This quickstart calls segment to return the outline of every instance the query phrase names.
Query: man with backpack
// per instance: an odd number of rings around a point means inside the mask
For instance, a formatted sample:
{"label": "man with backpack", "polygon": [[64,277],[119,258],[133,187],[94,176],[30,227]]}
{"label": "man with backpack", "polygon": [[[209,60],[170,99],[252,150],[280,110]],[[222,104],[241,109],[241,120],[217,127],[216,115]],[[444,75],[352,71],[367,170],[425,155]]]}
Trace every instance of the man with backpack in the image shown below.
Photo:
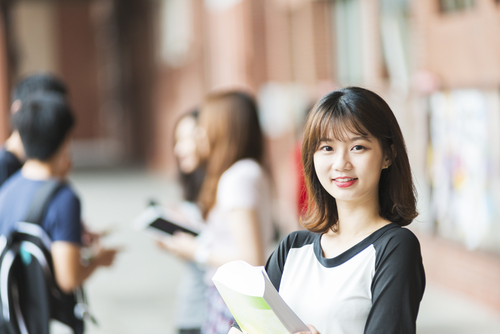
{"label": "man with backpack", "polygon": [[[79,287],[98,267],[111,265],[118,250],[98,248],[93,258],[85,262],[81,261],[82,230],[80,200],[69,185],[64,182],[71,168],[70,151],[70,139],[75,119],[63,95],[49,92],[39,92],[32,95],[23,102],[20,110],[13,115],[12,120],[21,137],[27,159],[22,169],[7,180],[0,190],[0,233],[6,241],[26,219],[36,197],[40,197],[39,193],[49,182],[61,184],[47,204],[40,222],[42,232],[40,236],[43,241],[51,240],[47,246],[56,287],[64,294],[71,295],[74,289]],[[29,255],[26,247],[25,251],[21,250],[22,259],[25,265],[31,263],[31,258],[39,253],[32,251]],[[12,300],[0,290],[2,303]],[[27,321],[27,329],[37,327]],[[17,286],[18,291],[22,291],[23,287]],[[40,330],[34,333],[46,333]],[[37,312],[30,305],[31,311]],[[24,315],[29,319],[30,315]],[[7,312],[4,307],[2,311]]]}
{"label": "man with backpack", "polygon": [[[36,73],[25,77],[18,82],[15,86],[12,93],[12,102],[10,111],[12,115],[18,111],[22,105],[22,101],[26,99],[32,93],[45,91],[58,93],[66,96],[67,92],[66,85],[56,77],[47,73]],[[12,175],[20,169],[24,163],[25,157],[24,148],[19,133],[14,126],[13,131],[0,150],[0,186]]]}

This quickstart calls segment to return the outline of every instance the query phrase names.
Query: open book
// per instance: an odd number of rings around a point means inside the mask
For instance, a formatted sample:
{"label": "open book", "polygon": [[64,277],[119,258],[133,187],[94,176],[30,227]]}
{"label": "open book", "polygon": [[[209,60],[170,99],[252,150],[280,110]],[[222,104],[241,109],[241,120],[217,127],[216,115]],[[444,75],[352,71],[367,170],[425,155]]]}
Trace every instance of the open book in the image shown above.
{"label": "open book", "polygon": [[284,301],[270,281],[263,266],[255,267],[243,261],[233,261],[219,267],[212,280],[238,324],[243,332],[254,334],[258,333],[281,334],[293,333],[303,331],[309,331],[308,327],[303,323]]}

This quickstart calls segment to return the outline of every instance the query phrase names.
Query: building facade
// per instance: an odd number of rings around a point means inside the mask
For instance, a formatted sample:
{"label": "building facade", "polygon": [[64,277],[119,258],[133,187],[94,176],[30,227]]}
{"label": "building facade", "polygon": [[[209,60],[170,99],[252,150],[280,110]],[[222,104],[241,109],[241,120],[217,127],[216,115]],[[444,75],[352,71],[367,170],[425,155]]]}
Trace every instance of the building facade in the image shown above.
{"label": "building facade", "polygon": [[154,1],[116,0],[0,0],[0,10],[2,22],[1,40],[2,50],[0,59],[6,70],[0,64],[0,73],[4,79],[0,87],[1,92],[2,120],[0,135],[5,139],[9,131],[9,120],[10,88],[23,76],[40,71],[53,73],[65,81],[69,89],[69,99],[77,117],[73,148],[77,166],[113,165],[144,160],[150,147],[149,126],[152,110],[152,93],[154,85],[154,30],[152,17],[156,7]]}
{"label": "building facade", "polygon": [[472,295],[500,312],[500,214],[499,210],[500,152],[496,147],[500,141],[500,2],[495,0],[418,0],[316,0],[164,0],[157,18],[160,27],[158,60],[161,71],[156,92],[156,146],[151,162],[155,167],[171,165],[172,123],[178,115],[196,106],[207,92],[220,88],[239,87],[251,91],[259,101],[262,124],[269,140],[268,153],[279,198],[280,221],[284,229],[293,228],[296,221],[294,208],[296,162],[293,155],[307,108],[326,92],[347,85],[359,85],[374,90],[385,98],[394,110],[405,135],[419,195],[419,217],[411,226],[421,238],[428,279]]}
{"label": "building facade", "polygon": [[173,126],[178,116],[199,105],[206,93],[217,89],[240,88],[252,93],[258,99],[262,125],[268,140],[267,154],[276,187],[278,220],[283,234],[298,227],[296,203],[298,162],[294,157],[307,110],[325,93],[342,86],[357,85],[373,90],[385,98],[395,113],[405,135],[419,197],[419,216],[411,227],[419,235],[428,279],[470,295],[500,312],[500,172],[500,28],[500,0],[99,0],[36,1],[0,0],[2,14],[0,30],[0,103],[4,111],[0,119],[0,137],[8,136],[9,89],[18,77],[36,69],[54,71],[69,83],[75,110],[81,121],[76,135],[77,157],[83,164],[117,165],[126,162],[146,162],[151,169],[173,172]]}

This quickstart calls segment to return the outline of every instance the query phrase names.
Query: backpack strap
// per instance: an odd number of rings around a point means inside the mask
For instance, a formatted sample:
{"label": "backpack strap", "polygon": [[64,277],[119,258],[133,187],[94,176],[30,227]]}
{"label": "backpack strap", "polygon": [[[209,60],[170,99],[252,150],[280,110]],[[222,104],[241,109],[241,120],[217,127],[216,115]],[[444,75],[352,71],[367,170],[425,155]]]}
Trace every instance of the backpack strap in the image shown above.
{"label": "backpack strap", "polygon": [[43,184],[40,188],[36,193],[26,218],[25,222],[33,223],[41,226],[42,221],[44,217],[49,204],[55,195],[65,184],[55,179],[51,179]]}

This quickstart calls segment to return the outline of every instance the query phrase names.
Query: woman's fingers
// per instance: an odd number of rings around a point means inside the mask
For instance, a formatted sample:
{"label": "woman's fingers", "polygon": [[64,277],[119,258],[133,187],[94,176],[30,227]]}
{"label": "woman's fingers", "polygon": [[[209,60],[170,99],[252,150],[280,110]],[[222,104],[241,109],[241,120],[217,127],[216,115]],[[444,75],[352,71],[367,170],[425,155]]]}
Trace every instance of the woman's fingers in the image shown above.
{"label": "woman's fingers", "polygon": [[320,334],[317,329],[313,326],[309,324],[307,324],[307,326],[309,329],[309,331],[307,332],[298,332],[294,334]]}

